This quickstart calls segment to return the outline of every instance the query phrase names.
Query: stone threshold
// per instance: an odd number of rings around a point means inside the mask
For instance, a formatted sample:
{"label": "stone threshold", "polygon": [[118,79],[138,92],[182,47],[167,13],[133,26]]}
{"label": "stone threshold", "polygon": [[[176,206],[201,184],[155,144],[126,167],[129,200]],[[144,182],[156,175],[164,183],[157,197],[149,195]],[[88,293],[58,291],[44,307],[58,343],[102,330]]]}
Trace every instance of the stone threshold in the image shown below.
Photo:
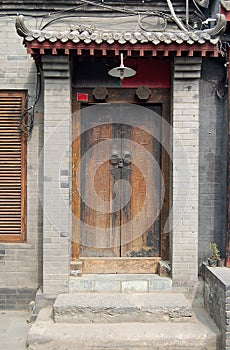
{"label": "stone threshold", "polygon": [[69,289],[70,293],[85,292],[106,292],[129,293],[135,292],[140,293],[149,293],[159,291],[170,291],[172,287],[172,280],[168,277],[161,277],[156,274],[86,274],[79,277],[70,276]]}
{"label": "stone threshold", "polygon": [[182,293],[174,293],[170,292],[160,293],[154,292],[156,293],[71,293],[59,294],[53,306],[54,321],[60,323],[105,323],[128,322],[155,322],[172,320],[176,321],[181,320],[187,320],[191,318],[192,314],[192,310],[191,305]]}

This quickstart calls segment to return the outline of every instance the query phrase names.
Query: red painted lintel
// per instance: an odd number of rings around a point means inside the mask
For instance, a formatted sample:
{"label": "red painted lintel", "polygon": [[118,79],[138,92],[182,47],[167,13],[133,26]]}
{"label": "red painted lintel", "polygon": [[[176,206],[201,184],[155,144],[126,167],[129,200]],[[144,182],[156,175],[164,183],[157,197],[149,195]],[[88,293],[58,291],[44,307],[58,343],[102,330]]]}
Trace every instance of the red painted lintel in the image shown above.
{"label": "red painted lintel", "polygon": [[220,13],[225,15],[227,21],[230,21],[230,11],[227,11],[226,8],[225,10],[221,4],[220,9]]}
{"label": "red painted lintel", "polygon": [[125,44],[121,45],[116,43],[110,45],[106,43],[98,44],[93,43],[89,44],[80,43],[76,44],[72,42],[63,43],[59,42],[52,43],[47,41],[40,43],[35,40],[32,42],[27,42],[26,45],[27,50],[33,50],[34,54],[38,49],[40,54],[44,54],[46,52],[43,50],[51,50],[51,52],[56,52],[56,50],[62,50],[66,53],[70,52],[70,50],[75,51],[79,55],[83,55],[83,51],[87,51],[91,55],[95,55],[95,50],[100,51],[104,55],[105,55],[113,51],[116,56],[120,52],[125,51],[129,53],[129,57],[133,53],[139,53],[139,55],[144,56],[145,54],[149,54],[152,56],[168,56],[170,52],[174,52],[175,56],[180,56],[184,53],[187,53],[188,56],[191,56],[194,52],[198,53],[203,57],[208,54],[212,56],[218,56],[216,45],[214,45],[207,43],[202,45],[196,44],[193,45],[183,44],[182,45],[173,43],[168,45],[160,44],[155,46],[149,43],[147,44]]}

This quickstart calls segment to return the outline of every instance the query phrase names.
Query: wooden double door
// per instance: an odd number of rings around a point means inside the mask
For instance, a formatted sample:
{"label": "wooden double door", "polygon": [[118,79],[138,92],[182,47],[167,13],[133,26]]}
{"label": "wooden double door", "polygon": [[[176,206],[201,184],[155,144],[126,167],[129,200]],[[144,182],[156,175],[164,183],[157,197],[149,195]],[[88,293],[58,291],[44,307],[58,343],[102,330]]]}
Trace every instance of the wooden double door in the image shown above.
{"label": "wooden double door", "polygon": [[154,89],[150,101],[141,106],[136,103],[134,89],[114,89],[108,103],[96,103],[92,100],[85,104],[76,101],[73,96],[73,135],[72,158],[72,186],[73,198],[72,202],[73,220],[73,259],[88,258],[121,259],[161,257],[168,258],[168,234],[162,232],[169,208],[169,158],[162,142],[168,137],[162,121],[169,112],[168,106],[167,91],[158,90],[158,95]]}

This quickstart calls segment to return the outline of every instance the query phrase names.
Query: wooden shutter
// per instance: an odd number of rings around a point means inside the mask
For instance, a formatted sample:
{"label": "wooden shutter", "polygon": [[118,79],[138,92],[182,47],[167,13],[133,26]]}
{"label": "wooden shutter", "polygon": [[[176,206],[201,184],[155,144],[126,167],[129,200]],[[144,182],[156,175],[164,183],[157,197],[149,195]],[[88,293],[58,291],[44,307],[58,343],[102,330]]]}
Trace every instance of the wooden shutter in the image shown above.
{"label": "wooden shutter", "polygon": [[23,113],[25,101],[25,92],[0,92],[0,241],[14,242],[25,240],[26,222],[26,141],[26,137],[20,130],[20,118],[22,113]]}

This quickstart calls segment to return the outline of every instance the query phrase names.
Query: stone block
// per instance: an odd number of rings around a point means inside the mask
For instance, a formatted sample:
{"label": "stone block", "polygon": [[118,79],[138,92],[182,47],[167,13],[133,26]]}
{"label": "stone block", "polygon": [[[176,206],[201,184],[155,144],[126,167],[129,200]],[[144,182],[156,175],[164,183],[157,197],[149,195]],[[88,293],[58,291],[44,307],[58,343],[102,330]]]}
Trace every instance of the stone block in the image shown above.
{"label": "stone block", "polygon": [[70,292],[73,291],[77,291],[81,292],[85,291],[86,292],[90,292],[94,291],[94,281],[87,280],[83,280],[79,278],[80,279],[76,278],[78,279],[72,279],[70,280],[70,284],[69,286]]}
{"label": "stone block", "polygon": [[128,293],[135,292],[147,292],[148,290],[148,283],[149,282],[141,280],[143,281],[136,280],[138,281],[132,280],[134,281],[122,281],[121,284],[121,288],[122,292]]}
{"label": "stone block", "polygon": [[156,322],[160,320],[179,319],[189,318],[192,315],[191,306],[182,293],[173,293],[165,292],[163,293],[80,293],[60,294],[55,301],[53,309],[54,311],[54,318],[56,322],[85,323],[95,322],[93,323],[140,322]]}
{"label": "stone block", "polygon": [[95,280],[95,292],[120,292],[121,288],[121,284],[120,281],[110,281],[112,280],[99,281]]}
{"label": "stone block", "polygon": [[161,279],[157,279],[151,280],[149,282],[149,292],[156,291],[167,291],[171,290],[172,286],[172,280],[169,278],[159,278]]}

